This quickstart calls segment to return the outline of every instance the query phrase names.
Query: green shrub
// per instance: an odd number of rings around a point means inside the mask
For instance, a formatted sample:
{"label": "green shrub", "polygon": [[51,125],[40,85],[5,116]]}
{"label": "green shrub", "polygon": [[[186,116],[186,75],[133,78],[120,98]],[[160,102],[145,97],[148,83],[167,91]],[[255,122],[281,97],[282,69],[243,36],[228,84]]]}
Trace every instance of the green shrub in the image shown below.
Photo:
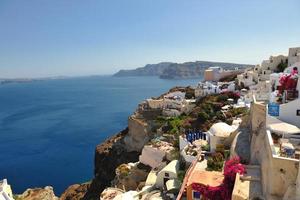
{"label": "green shrub", "polygon": [[201,146],[201,150],[205,151],[209,151],[210,149],[210,145],[208,144]]}
{"label": "green shrub", "polygon": [[203,122],[207,121],[210,117],[208,114],[203,111],[202,111],[198,113],[198,119]]}
{"label": "green shrub", "polygon": [[244,107],[240,107],[242,108],[234,108],[229,111],[230,114],[231,112],[231,115],[235,117],[235,116],[242,115],[246,114],[248,111],[248,109]]}
{"label": "green shrub", "polygon": [[176,117],[169,120],[169,125],[171,128],[170,132],[174,134],[179,132],[180,127],[182,126],[183,121],[184,120],[180,118],[182,117]]}
{"label": "green shrub", "polygon": [[180,156],[180,153],[178,149],[174,149],[170,152],[171,154],[171,160],[179,160]]}
{"label": "green shrub", "polygon": [[182,183],[184,179],[185,175],[186,172],[182,170],[181,169],[178,173],[178,181],[180,181]]}
{"label": "green shrub", "polygon": [[230,155],[230,150],[225,150],[224,152],[224,156],[225,160],[229,159]]}
{"label": "green shrub", "polygon": [[226,120],[226,118],[222,112],[221,111],[217,111],[216,114],[217,119],[222,121]]}
{"label": "green shrub", "polygon": [[211,155],[207,160],[207,170],[210,171],[222,171],[223,166],[224,162],[224,157],[222,153],[215,153]]}
{"label": "green shrub", "polygon": [[284,68],[287,68],[288,64],[287,59],[286,62],[280,61],[282,62],[278,64],[277,68],[277,72],[282,72],[286,69]]}
{"label": "green shrub", "polygon": [[168,121],[168,119],[166,117],[162,116],[158,116],[155,121],[159,123],[164,123]]}
{"label": "green shrub", "polygon": [[227,94],[219,94],[221,95],[217,96],[217,101],[220,102],[226,102],[228,98],[229,98]]}
{"label": "green shrub", "polygon": [[204,103],[201,107],[203,111],[207,113],[208,114],[214,113],[214,108],[211,103]]}
{"label": "green shrub", "polygon": [[168,125],[170,129],[170,133],[174,134],[179,133],[180,127],[181,129],[184,125],[184,124],[188,118],[188,116],[184,115],[179,115],[181,116],[169,118],[167,119]]}

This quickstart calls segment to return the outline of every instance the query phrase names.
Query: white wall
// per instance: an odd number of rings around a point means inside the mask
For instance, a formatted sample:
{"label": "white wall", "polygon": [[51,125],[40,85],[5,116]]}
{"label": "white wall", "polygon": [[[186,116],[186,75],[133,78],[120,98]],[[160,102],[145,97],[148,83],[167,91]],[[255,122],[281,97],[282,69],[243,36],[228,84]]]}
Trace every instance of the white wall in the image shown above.
{"label": "white wall", "polygon": [[279,115],[279,119],[285,122],[289,123],[298,127],[300,127],[300,116],[297,116],[296,114],[297,110],[300,110],[300,98],[297,99],[292,101],[285,104],[281,104],[280,107]]}
{"label": "white wall", "polygon": [[180,152],[182,150],[187,146],[188,146],[189,143],[188,142],[185,137],[181,136],[179,136],[179,142]]}
{"label": "white wall", "polygon": [[[179,168],[179,161],[175,160],[173,160],[164,168],[157,174],[156,184],[156,187],[161,188],[164,186],[164,178],[167,178],[170,180],[173,179],[177,179],[177,175]],[[170,174],[169,175],[169,177],[166,177],[165,174],[166,173]],[[173,167],[170,167],[171,166]]]}
{"label": "white wall", "polygon": [[216,150],[217,145],[220,144],[224,144],[226,139],[225,137],[218,137],[213,135],[209,132],[207,132],[209,136],[210,151],[213,152],[217,151]]}

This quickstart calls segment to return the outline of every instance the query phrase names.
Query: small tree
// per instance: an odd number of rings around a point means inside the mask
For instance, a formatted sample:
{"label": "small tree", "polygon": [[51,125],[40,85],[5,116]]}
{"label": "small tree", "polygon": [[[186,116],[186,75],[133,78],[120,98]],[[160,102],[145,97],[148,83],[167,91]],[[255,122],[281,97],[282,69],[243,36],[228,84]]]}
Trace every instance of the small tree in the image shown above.
{"label": "small tree", "polygon": [[287,69],[288,63],[287,62],[283,62],[283,60],[280,60],[282,61],[278,64],[277,68],[277,72],[283,72],[286,67]]}

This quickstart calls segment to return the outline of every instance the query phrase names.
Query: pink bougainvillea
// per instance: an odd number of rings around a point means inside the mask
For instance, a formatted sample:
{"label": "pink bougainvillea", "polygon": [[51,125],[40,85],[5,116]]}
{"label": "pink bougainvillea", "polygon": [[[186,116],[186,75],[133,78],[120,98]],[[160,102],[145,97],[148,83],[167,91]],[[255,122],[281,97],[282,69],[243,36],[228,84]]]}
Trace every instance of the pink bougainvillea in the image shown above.
{"label": "pink bougainvillea", "polygon": [[206,199],[211,200],[231,200],[231,197],[235,181],[235,178],[237,173],[244,174],[245,172],[245,166],[240,163],[240,159],[239,157],[235,157],[225,162],[224,171],[224,178],[223,183],[219,186],[216,187],[206,186],[199,184],[194,183],[192,186],[194,191],[199,191]]}

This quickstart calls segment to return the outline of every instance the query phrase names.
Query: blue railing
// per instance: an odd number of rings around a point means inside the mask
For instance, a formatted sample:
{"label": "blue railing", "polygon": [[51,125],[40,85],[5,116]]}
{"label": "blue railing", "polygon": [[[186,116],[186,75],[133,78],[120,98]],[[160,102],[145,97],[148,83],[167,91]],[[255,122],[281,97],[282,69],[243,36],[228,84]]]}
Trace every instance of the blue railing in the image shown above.
{"label": "blue railing", "polygon": [[186,135],[186,140],[191,143],[196,140],[202,139],[203,140],[207,140],[207,134],[201,131],[188,131],[184,134]]}

